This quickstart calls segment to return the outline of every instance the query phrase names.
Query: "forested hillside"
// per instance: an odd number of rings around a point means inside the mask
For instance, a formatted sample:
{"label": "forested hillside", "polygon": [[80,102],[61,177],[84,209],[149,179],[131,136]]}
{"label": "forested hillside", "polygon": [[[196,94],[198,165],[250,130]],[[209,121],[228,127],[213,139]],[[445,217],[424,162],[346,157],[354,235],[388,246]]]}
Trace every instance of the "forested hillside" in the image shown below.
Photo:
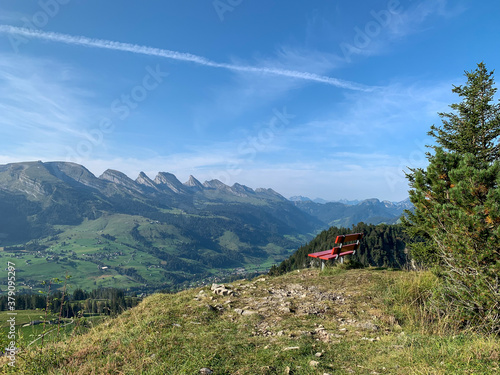
{"label": "forested hillside", "polygon": [[409,259],[406,249],[406,244],[409,239],[408,235],[404,232],[402,225],[388,225],[384,224],[376,225],[369,225],[360,223],[350,229],[341,227],[332,227],[322,232],[310,242],[302,246],[288,259],[284,261],[279,265],[271,267],[270,274],[275,275],[282,274],[297,269],[307,268],[313,265],[318,265],[319,261],[308,256],[307,254],[329,249],[335,246],[335,240],[338,235],[353,233],[363,233],[363,237],[360,248],[354,255],[349,256],[350,261],[358,263],[362,266],[372,266],[402,268],[407,264]]}

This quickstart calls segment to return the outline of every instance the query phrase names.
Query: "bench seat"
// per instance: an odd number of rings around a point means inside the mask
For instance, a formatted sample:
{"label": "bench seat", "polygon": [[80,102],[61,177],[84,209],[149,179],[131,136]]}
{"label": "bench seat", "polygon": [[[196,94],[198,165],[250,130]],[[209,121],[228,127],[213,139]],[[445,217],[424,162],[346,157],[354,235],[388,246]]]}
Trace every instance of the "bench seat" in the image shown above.
{"label": "bench seat", "polygon": [[322,256],[320,256],[319,259],[326,260],[334,259],[338,256],[339,258],[344,256],[353,254],[355,252],[353,251],[348,251],[338,254],[330,254],[332,253]]}
{"label": "bench seat", "polygon": [[[356,233],[352,234],[337,236],[335,243],[340,245],[335,247],[331,249],[309,254],[308,255],[309,257],[318,258],[322,260],[338,259],[348,255],[354,254],[359,247],[360,241],[363,237],[363,233]],[[324,267],[324,263],[322,263],[322,268]],[[353,243],[351,242],[356,241]]]}
{"label": "bench seat", "polygon": [[307,255],[310,257],[319,258],[319,257],[327,255],[332,253],[332,252],[331,248],[330,250],[327,250],[310,254]]}

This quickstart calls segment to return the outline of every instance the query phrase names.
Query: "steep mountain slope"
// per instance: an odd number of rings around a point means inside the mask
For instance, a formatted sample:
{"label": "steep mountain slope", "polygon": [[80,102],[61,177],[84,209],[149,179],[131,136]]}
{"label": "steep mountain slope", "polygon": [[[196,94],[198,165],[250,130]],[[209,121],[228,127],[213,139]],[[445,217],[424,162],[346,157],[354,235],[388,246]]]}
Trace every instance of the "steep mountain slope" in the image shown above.
{"label": "steep mountain slope", "polygon": [[98,178],[81,165],[61,162],[27,162],[0,166],[0,246],[26,263],[19,281],[27,287],[35,287],[50,276],[63,276],[66,271],[73,276],[73,280],[85,287],[102,286],[117,286],[149,289],[162,288],[227,273],[264,270],[287,256],[312,233],[324,224],[300,210],[272,189],[254,189],[238,184],[229,187],[216,179],[202,184],[193,177],[183,184],[172,174],[160,171],[153,181],[142,172],[135,181],[119,171],[107,170]]}

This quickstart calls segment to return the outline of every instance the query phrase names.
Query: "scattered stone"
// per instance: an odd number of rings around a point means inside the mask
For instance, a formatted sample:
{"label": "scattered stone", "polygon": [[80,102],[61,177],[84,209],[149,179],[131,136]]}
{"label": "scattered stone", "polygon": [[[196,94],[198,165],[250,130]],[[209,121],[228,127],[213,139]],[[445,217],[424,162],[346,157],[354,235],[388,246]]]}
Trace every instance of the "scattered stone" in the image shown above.
{"label": "scattered stone", "polygon": [[250,310],[242,310],[244,311],[240,314],[244,316],[253,315],[257,313],[257,312]]}
{"label": "scattered stone", "polygon": [[376,341],[380,341],[380,337],[372,338],[362,337],[361,340],[364,340],[372,342]]}
{"label": "scattered stone", "polygon": [[298,350],[301,348],[297,346],[295,347],[287,347],[282,350],[284,351],[294,350]]}
{"label": "scattered stone", "polygon": [[309,363],[310,366],[313,367],[317,367],[319,364],[319,362],[314,360],[311,360]]}
{"label": "scattered stone", "polygon": [[211,289],[212,290],[214,294],[225,296],[231,295],[232,296],[234,295],[234,291],[229,288],[229,286],[226,287],[225,285],[221,284],[214,284],[216,283],[212,284]]}
{"label": "scattered stone", "polygon": [[317,357],[318,357],[318,358],[323,356],[323,353],[322,352],[318,352],[314,355]]}
{"label": "scattered stone", "polygon": [[358,323],[356,326],[362,329],[368,330],[375,331],[379,330],[379,327],[373,323],[371,322],[361,322],[363,323]]}
{"label": "scattered stone", "polygon": [[200,370],[200,374],[203,375],[209,375],[213,374],[213,371],[211,369],[207,368],[203,368],[201,369]]}
{"label": "scattered stone", "polygon": [[330,338],[331,339],[330,335],[322,325],[321,325],[317,328],[316,328],[314,333],[318,335],[318,340],[325,342],[330,342]]}

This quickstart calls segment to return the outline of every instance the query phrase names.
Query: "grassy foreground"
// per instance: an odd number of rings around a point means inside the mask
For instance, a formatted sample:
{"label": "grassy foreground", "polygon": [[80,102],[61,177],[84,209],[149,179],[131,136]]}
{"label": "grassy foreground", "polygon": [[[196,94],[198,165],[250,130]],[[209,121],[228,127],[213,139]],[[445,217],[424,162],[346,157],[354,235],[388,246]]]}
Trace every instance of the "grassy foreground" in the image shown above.
{"label": "grassy foreground", "polygon": [[140,305],[94,328],[87,334],[47,345],[42,349],[25,350],[18,354],[16,369],[5,364],[1,369],[4,373],[47,374],[199,374],[201,368],[210,368],[214,374],[489,374],[499,372],[500,342],[498,338],[453,332],[449,324],[425,321],[425,316],[419,313],[414,291],[432,287],[432,278],[414,273],[370,269],[348,270],[333,268],[320,273],[316,270],[301,270],[277,277],[238,281],[230,285],[234,295],[216,295],[208,287],[188,290],[173,295],[157,294],[145,299]]}

